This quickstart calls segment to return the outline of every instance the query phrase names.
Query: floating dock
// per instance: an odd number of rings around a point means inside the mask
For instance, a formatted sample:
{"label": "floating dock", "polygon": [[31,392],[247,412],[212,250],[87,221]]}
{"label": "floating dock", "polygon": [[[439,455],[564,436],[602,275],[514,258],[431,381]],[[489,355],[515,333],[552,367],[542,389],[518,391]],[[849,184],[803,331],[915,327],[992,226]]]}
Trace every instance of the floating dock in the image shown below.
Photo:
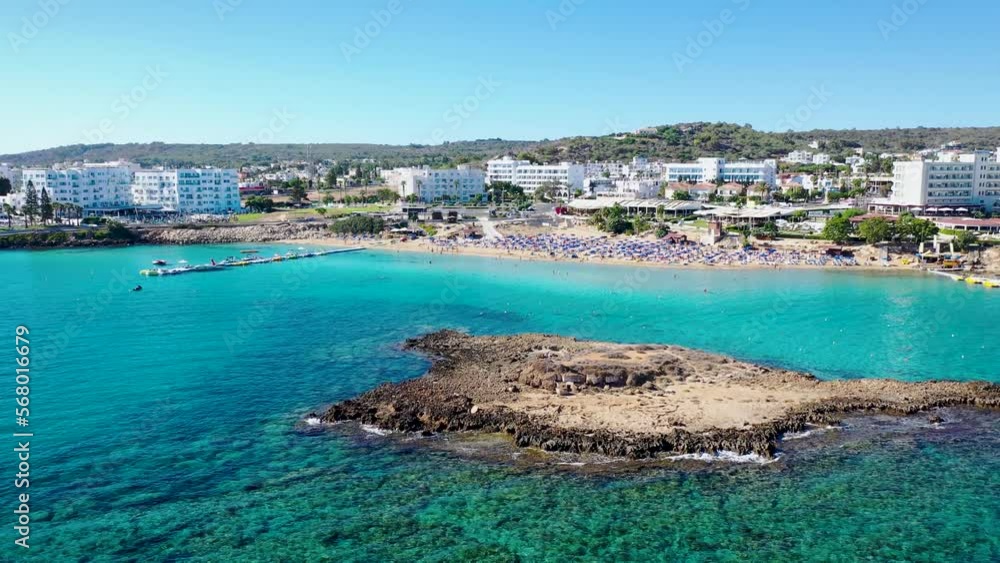
{"label": "floating dock", "polygon": [[171,268],[164,268],[144,269],[139,272],[142,276],[154,277],[171,276],[192,273],[220,271],[236,267],[243,267],[320,257],[330,255],[361,251],[364,247],[350,247],[303,253],[289,252],[283,255],[276,255],[269,257],[259,257],[229,258],[223,261],[210,264],[204,264]]}
{"label": "floating dock", "polygon": [[981,285],[987,288],[1000,288],[1000,279],[990,278],[986,278],[969,274],[961,274],[950,272],[930,270],[931,273],[945,277],[957,282],[963,282],[970,285]]}

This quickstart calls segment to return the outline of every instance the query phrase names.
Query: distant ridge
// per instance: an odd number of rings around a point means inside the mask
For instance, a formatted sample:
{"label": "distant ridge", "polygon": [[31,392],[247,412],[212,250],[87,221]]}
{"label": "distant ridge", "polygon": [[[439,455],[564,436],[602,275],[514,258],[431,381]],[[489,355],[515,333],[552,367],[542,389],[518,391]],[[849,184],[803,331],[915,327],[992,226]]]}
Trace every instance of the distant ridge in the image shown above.
{"label": "distant ridge", "polygon": [[310,144],[198,144],[150,143],[71,145],[16,154],[0,155],[0,161],[22,166],[43,166],[66,161],[100,161],[127,159],[143,165],[188,166],[211,165],[233,167],[248,164],[266,164],[281,160],[363,159],[372,157],[389,166],[422,164],[444,166],[467,162],[479,162],[501,154],[529,152],[542,161],[628,160],[635,156],[680,160],[689,160],[704,156],[759,159],[782,156],[793,150],[805,148],[812,140],[821,142],[820,151],[838,155],[852,153],[855,147],[864,147],[867,151],[901,153],[937,147],[955,141],[965,149],[995,149],[1000,146],[1000,127],[930,128],[907,128],[864,130],[820,130],[780,133],[757,131],[748,125],[698,122],[645,128],[639,133],[626,132],[594,137],[573,137],[551,141],[516,141],[497,139],[453,142],[435,146],[334,143]]}

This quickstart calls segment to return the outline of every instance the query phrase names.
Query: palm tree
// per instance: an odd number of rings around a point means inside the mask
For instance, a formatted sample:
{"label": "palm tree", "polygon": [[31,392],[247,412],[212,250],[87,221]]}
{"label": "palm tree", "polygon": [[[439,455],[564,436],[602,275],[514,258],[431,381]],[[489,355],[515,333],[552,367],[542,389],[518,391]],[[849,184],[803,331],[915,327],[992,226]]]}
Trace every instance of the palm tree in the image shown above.
{"label": "palm tree", "polygon": [[3,203],[3,210],[7,217],[8,227],[9,230],[12,229],[12,216],[14,212],[13,206],[7,203]]}

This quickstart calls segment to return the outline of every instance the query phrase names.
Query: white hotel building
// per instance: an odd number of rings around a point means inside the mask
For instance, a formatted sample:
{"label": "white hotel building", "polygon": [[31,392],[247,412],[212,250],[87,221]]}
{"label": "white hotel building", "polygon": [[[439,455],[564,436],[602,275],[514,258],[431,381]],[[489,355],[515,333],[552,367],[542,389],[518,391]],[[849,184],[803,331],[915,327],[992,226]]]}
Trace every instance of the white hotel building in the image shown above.
{"label": "white hotel building", "polygon": [[161,207],[164,211],[173,211],[183,214],[195,214],[199,213],[212,214],[240,211],[240,199],[238,185],[238,172],[234,169],[199,168],[193,169],[159,169],[142,170],[135,173],[131,191],[134,205],[141,206]]}
{"label": "white hotel building", "polygon": [[5,163],[0,163],[0,177],[4,177],[11,181],[13,185],[17,177],[17,171],[12,165]]}
{"label": "white hotel building", "polygon": [[812,152],[799,150],[790,153],[783,159],[784,161],[797,164],[814,164],[814,156]]}
{"label": "white hotel building", "polygon": [[388,171],[382,175],[390,185],[394,186],[402,198],[416,196],[420,201],[429,202],[448,200],[467,201],[478,195],[485,195],[485,175],[483,171],[466,165],[461,165],[454,169],[432,169],[428,167],[401,168]]}
{"label": "white hotel building", "polygon": [[516,160],[508,156],[498,159],[487,161],[486,184],[503,181],[511,183],[524,189],[526,193],[530,194],[543,185],[554,185],[575,190],[584,188],[584,180],[586,176],[586,165],[565,162],[557,164],[533,164],[528,161]]}
{"label": "white hotel building", "polygon": [[240,211],[237,170],[212,168],[168,170],[162,169],[142,170],[135,164],[123,162],[106,163],[92,163],[66,168],[31,168],[23,170],[20,191],[10,196],[10,202],[16,207],[23,205],[25,189],[30,181],[38,193],[45,188],[53,202],[76,204],[86,211],[111,211],[137,207],[146,207],[169,212],[217,214]]}
{"label": "white hotel building", "polygon": [[896,162],[894,166],[893,186],[890,198],[872,201],[871,210],[893,213],[910,210],[920,212],[960,212],[981,209],[988,212],[1000,212],[1000,148],[995,153],[988,151],[962,154],[951,160]]}
{"label": "white hotel building", "polygon": [[776,160],[767,160],[759,162],[750,162],[746,161],[728,163],[725,159],[717,158],[701,158],[693,163],[669,163],[665,165],[665,180],[669,183],[685,182],[694,184],[719,182],[728,183],[751,184],[763,183],[773,188],[776,184],[778,167]]}
{"label": "white hotel building", "polygon": [[38,194],[44,188],[53,202],[74,204],[84,208],[106,208],[123,207],[131,204],[131,191],[132,177],[138,166],[130,163],[120,162],[88,163],[79,167],[63,168],[25,168],[22,173],[21,195],[30,181]]}

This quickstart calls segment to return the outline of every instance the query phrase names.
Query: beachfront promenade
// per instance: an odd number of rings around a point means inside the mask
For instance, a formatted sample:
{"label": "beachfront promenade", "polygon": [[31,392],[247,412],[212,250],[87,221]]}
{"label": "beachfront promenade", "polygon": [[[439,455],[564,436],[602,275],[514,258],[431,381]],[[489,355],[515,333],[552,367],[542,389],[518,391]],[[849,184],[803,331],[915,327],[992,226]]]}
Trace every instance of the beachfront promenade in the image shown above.
{"label": "beachfront promenade", "polygon": [[633,238],[613,238],[605,236],[581,237],[573,235],[540,234],[536,235],[508,235],[502,239],[447,239],[437,238],[431,239],[432,247],[444,251],[460,251],[464,249],[478,249],[560,259],[605,260],[614,260],[683,265],[782,267],[786,266],[859,266],[854,257],[829,256],[823,253],[771,248],[730,249],[695,243],[675,243]]}

